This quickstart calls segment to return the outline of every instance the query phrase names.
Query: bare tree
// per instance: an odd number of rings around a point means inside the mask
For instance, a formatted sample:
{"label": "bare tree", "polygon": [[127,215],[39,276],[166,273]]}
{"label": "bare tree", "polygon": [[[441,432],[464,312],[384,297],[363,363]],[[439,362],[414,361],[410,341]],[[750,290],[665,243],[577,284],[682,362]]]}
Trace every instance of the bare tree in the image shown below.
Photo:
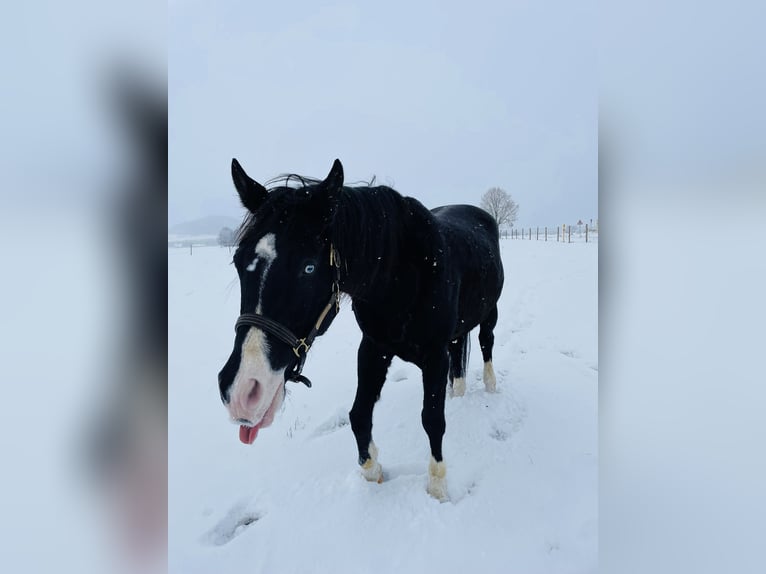
{"label": "bare tree", "polygon": [[491,215],[495,220],[499,228],[505,226],[512,227],[517,218],[518,212],[518,205],[505,190],[498,187],[492,187],[481,197],[481,207]]}

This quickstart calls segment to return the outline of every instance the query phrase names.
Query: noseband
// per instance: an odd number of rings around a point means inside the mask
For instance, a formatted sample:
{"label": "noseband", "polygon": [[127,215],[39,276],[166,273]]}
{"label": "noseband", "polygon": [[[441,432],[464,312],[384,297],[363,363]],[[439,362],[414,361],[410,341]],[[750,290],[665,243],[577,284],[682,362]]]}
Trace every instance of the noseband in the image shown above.
{"label": "noseband", "polygon": [[235,332],[242,326],[256,327],[270,334],[290,346],[298,359],[286,378],[287,381],[301,382],[310,388],[312,384],[310,380],[301,374],[307,355],[328,314],[334,305],[336,309],[336,315],[339,311],[340,299],[339,281],[340,277],[340,263],[335,250],[331,242],[330,247],[330,264],[335,273],[330,300],[320,314],[314,326],[306,337],[298,338],[290,329],[279,323],[260,314],[250,313],[241,314],[235,325]]}

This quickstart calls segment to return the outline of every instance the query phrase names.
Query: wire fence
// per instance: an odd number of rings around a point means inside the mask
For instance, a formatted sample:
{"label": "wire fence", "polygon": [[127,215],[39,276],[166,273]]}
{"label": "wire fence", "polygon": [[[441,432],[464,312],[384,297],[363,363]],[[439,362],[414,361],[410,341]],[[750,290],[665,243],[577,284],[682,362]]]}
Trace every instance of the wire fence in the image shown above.
{"label": "wire fence", "polygon": [[[555,226],[512,228],[501,231],[501,237],[505,239],[546,241],[569,243],[598,243],[598,220],[590,220],[590,223],[563,224],[559,226]],[[195,248],[215,246],[227,247],[231,253],[232,245],[222,245],[216,237],[205,237],[196,238],[168,239],[168,248],[187,248],[192,255]]]}
{"label": "wire fence", "polygon": [[594,223],[563,224],[559,226],[512,228],[501,233],[502,237],[507,239],[522,240],[550,241],[568,243],[584,243],[598,242],[598,224],[596,219],[595,225]]}

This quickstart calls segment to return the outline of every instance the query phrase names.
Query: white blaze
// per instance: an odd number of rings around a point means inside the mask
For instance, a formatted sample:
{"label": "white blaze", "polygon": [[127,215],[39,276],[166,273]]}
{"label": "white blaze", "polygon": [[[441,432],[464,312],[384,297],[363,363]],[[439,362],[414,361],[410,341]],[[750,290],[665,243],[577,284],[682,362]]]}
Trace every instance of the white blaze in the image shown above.
{"label": "white blaze", "polygon": [[271,262],[278,256],[275,247],[275,236],[272,232],[263,236],[256,245],[255,251],[256,255],[270,262]]}
{"label": "white blaze", "polygon": [[263,261],[265,265],[261,279],[256,307],[256,313],[261,313],[261,301],[263,288],[271,265],[277,256],[275,245],[275,235],[272,233],[268,233],[261,238],[256,245],[255,250],[255,257],[251,263],[247,266],[246,270],[251,272],[255,270],[258,262]]}
{"label": "white blaze", "polygon": [[[242,418],[250,420],[255,424],[263,423],[267,427],[273,419],[276,410],[281,406],[282,398],[283,374],[272,369],[268,357],[268,346],[263,331],[251,326],[241,348],[239,368],[234,378],[231,393],[230,412],[233,420]],[[255,246],[255,259],[245,268],[250,272],[254,271],[260,262],[263,267],[255,312],[260,314],[263,288],[270,268],[277,256],[274,233],[270,233],[263,236]],[[257,380],[258,390],[254,391],[252,380]]]}

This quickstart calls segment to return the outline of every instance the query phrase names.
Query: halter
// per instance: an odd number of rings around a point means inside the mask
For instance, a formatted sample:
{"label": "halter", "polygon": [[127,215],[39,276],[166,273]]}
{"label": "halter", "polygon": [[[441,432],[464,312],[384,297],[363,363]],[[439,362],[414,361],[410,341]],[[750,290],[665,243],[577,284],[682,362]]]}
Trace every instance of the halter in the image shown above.
{"label": "halter", "polygon": [[327,315],[335,304],[336,316],[339,311],[340,305],[340,263],[333,245],[330,243],[330,265],[335,271],[335,276],[332,286],[331,298],[320,314],[314,326],[306,337],[298,338],[285,326],[260,314],[250,313],[241,314],[235,325],[235,332],[242,326],[250,326],[259,328],[275,337],[290,346],[298,360],[286,378],[287,381],[301,382],[310,388],[312,384],[310,380],[301,374],[307,355]]}

